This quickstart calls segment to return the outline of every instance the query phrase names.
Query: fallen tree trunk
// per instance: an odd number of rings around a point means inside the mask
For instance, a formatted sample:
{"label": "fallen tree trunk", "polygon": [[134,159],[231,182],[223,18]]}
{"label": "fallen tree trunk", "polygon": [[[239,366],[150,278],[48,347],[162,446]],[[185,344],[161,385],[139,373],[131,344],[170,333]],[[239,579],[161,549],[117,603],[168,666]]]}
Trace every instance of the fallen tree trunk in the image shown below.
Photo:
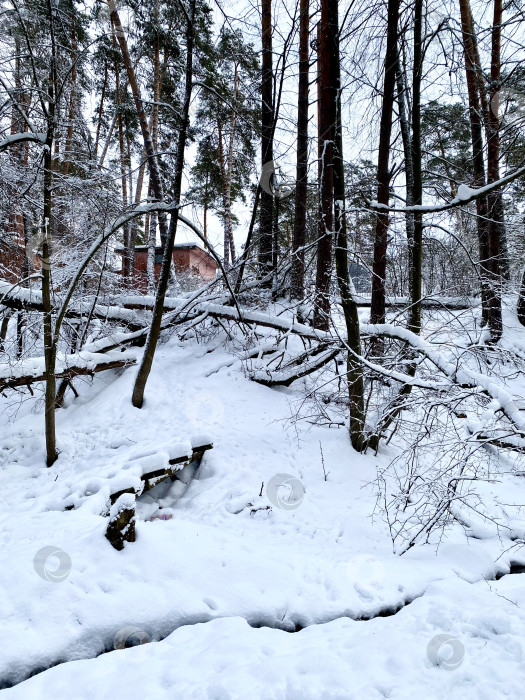
{"label": "fallen tree trunk", "polygon": [[[474,308],[480,304],[480,300],[473,298],[444,298],[435,297],[420,300],[422,308],[429,309],[462,310],[466,310]],[[386,299],[386,307],[397,309],[409,308],[411,303],[409,299],[405,298],[394,298]],[[366,308],[371,306],[371,300],[355,295],[355,302],[358,307]]]}
{"label": "fallen tree trunk", "polygon": [[[57,356],[55,377],[70,379],[79,375],[90,375],[110,369],[114,369],[136,364],[136,356],[123,353],[115,353],[111,358],[101,353],[83,352],[70,355]],[[14,371],[15,367],[9,364],[0,365],[0,392],[18,387],[27,386],[33,383],[47,380],[44,365],[44,357],[21,361],[16,364],[18,371]]]}
{"label": "fallen tree trunk", "polygon": [[[132,309],[146,308],[137,305],[128,307],[109,306],[98,304],[93,307],[88,303],[73,305],[67,310],[66,317],[71,318],[84,318],[90,314],[94,318],[122,323],[135,330],[143,327]],[[44,312],[41,292],[31,289],[18,287],[0,279],[0,305],[14,310],[23,311]]]}
{"label": "fallen tree trunk", "polygon": [[304,363],[294,361],[293,366],[289,366],[275,371],[268,369],[259,369],[249,374],[251,380],[269,387],[280,386],[290,386],[293,382],[314,372],[330,362],[341,352],[341,348],[335,348],[324,352],[316,356],[309,361]]}
{"label": "fallen tree trunk", "polygon": [[[361,324],[362,335],[392,338],[408,344],[414,350],[431,362],[445,377],[445,381],[417,379],[405,373],[387,369],[360,356],[355,356],[358,362],[390,380],[430,390],[440,391],[453,386],[479,391],[499,403],[501,409],[520,438],[525,438],[525,417],[517,407],[513,398],[504,385],[487,375],[476,372],[447,359],[436,346],[403,327],[390,324]],[[316,365],[306,367],[306,374],[314,371],[330,360],[328,352],[335,355],[343,348],[348,348],[345,338],[287,319],[258,312],[249,311],[214,303],[198,302],[194,300],[183,300],[184,314],[176,310],[163,323],[163,329],[195,319],[202,315],[203,319],[209,317],[271,328],[286,335],[292,333],[327,345],[327,355],[316,360]],[[81,374],[89,374],[136,363],[135,357],[119,354],[114,358],[109,359],[104,354],[126,344],[138,344],[146,335],[149,329],[143,328],[131,333],[118,333],[91,344],[84,349],[92,358],[90,363],[76,363],[72,358],[81,358],[83,353],[67,356],[65,361],[59,359],[56,376],[60,378],[69,378]],[[36,358],[41,365],[38,369],[27,364],[36,360],[27,360],[17,364],[20,369],[15,374],[11,365],[0,366],[0,391],[45,380],[43,358]],[[287,385],[301,374],[300,368],[292,373],[266,377],[257,375],[254,379],[270,385]]]}

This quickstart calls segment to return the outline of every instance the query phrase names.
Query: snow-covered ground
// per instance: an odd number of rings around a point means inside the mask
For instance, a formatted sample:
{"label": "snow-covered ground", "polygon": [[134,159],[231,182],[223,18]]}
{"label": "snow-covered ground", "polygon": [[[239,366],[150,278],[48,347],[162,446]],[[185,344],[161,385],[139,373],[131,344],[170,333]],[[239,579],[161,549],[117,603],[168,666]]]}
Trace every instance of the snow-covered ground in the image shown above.
{"label": "snow-covered ground", "polygon": [[[300,396],[300,382],[279,391],[250,382],[223,350],[181,343],[174,337],[158,349],[143,410],[134,409],[129,401],[136,368],[106,373],[83,385],[81,396],[57,414],[60,458],[50,470],[44,467],[43,416],[22,403],[17,416],[0,427],[0,539],[2,550],[0,577],[0,683],[6,700],[39,698],[131,700],[135,698],[309,700],[339,699],[524,698],[525,681],[525,576],[509,572],[511,563],[525,563],[525,554],[504,529],[489,522],[470,533],[457,524],[428,544],[415,546],[401,557],[393,555],[387,526],[374,510],[376,494],[372,485],[378,465],[387,466],[396,448],[384,448],[377,457],[358,455],[351,448],[346,430],[288,421]],[[160,503],[171,519],[150,521],[158,505],[140,506],[136,542],[116,552],[104,537],[107,519],[100,515],[109,486],[132,461],[203,435],[213,438],[214,448],[205,454],[198,476],[178,501],[171,490]],[[513,533],[525,533],[525,518],[517,504],[525,504],[525,480],[504,468],[484,494],[508,510]],[[271,478],[285,474],[292,491],[291,500],[277,499]],[[126,639],[149,643],[123,649]]]}

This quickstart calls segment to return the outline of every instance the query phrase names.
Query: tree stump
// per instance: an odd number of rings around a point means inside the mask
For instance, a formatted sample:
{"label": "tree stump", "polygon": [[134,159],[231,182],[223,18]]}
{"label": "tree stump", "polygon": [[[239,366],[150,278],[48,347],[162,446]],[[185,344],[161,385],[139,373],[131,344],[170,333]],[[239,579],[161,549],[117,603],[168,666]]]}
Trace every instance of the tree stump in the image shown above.
{"label": "tree stump", "polygon": [[114,548],[120,551],[124,548],[124,542],[134,542],[136,538],[135,525],[135,514],[136,498],[135,494],[125,493],[119,497],[111,508],[110,512],[109,521],[106,532],[106,537]]}

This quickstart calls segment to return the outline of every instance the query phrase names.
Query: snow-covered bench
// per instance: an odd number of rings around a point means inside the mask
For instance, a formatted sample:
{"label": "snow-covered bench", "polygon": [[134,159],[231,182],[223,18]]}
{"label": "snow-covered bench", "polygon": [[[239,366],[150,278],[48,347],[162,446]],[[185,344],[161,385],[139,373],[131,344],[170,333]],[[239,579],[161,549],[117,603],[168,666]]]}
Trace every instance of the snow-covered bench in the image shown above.
{"label": "snow-covered bench", "polygon": [[[185,446],[181,444],[171,447],[168,452],[164,451],[145,455],[133,461],[133,467],[130,471],[130,484],[122,486],[122,478],[118,479],[119,489],[111,492],[110,497],[111,506],[109,514],[109,521],[106,531],[106,537],[115,549],[120,550],[124,549],[124,542],[135,542],[135,513],[136,499],[167,479],[178,479],[187,484],[195,474],[206,451],[212,449],[213,445],[211,441],[202,439],[198,440],[193,439],[190,443]],[[140,481],[136,480],[137,464],[139,468]]]}
{"label": "snow-covered bench", "polygon": [[97,470],[94,475],[92,471],[85,481],[75,479],[73,488],[63,502],[63,507],[68,510],[87,506],[94,512],[110,517],[106,536],[115,548],[122,549],[125,541],[135,541],[135,509],[136,499],[150,491],[163,482],[172,482],[180,485],[179,493],[183,492],[198,470],[204,453],[214,447],[212,441],[208,435],[199,435],[183,441],[169,442],[157,446],[153,451],[150,447],[134,449],[123,461],[111,461]]}
{"label": "snow-covered bench", "polygon": [[140,483],[130,475],[130,484],[112,491],[110,495],[110,501],[113,506],[122,494],[131,494],[137,497],[150,490],[160,483],[168,478],[185,480],[187,469],[190,465],[198,466],[205,452],[213,448],[213,443],[209,441],[197,440],[193,439],[190,447],[179,444],[174,446],[169,452],[158,452],[133,460],[133,464],[139,464],[141,468],[139,475]]}

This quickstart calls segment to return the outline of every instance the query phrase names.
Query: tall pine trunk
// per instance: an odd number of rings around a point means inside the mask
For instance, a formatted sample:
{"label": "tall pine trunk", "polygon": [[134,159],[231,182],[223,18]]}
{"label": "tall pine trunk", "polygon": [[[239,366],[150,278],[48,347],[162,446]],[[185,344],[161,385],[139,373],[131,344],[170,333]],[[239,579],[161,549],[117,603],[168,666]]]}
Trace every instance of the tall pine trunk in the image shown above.
{"label": "tall pine trunk", "polygon": [[309,0],[300,0],[299,55],[299,73],[297,119],[297,151],[295,205],[292,250],[291,285],[291,299],[303,300],[304,294],[305,255],[304,250],[306,239],[307,185],[308,155],[308,110],[309,92],[308,88],[309,72]]}
{"label": "tall pine trunk", "polygon": [[[474,187],[484,187],[486,183],[483,147],[483,109],[482,102],[486,97],[480,89],[477,56],[477,44],[475,37],[469,0],[459,0],[460,9],[467,84],[469,101],[469,113],[472,143],[474,179]],[[501,300],[495,293],[491,278],[490,263],[489,217],[488,202],[486,197],[480,197],[476,199],[478,238],[479,243],[482,308],[482,314],[483,322],[487,324],[491,333],[492,340],[497,340],[501,334]]]}
{"label": "tall pine trunk", "polygon": [[54,28],[54,10],[51,4],[51,0],[47,0],[47,7],[49,19],[51,39],[51,62],[49,73],[47,95],[48,101],[46,118],[47,126],[44,154],[43,193],[43,207],[41,231],[42,239],[42,298],[44,314],[43,321],[44,356],[46,377],[45,398],[45,419],[46,461],[48,467],[52,466],[58,457],[56,441],[55,409],[56,387],[55,367],[58,338],[54,337],[53,327],[51,264],[50,260],[51,252],[52,206],[53,180],[52,174],[53,164],[53,149],[56,126],[56,58]]}
{"label": "tall pine trunk", "polygon": [[[411,142],[413,189],[413,205],[422,205],[423,190],[421,137],[421,90],[423,59],[423,38],[422,34],[423,20],[423,0],[415,0],[414,19],[414,59],[412,89],[412,138]],[[413,238],[409,243],[410,257],[409,265],[410,279],[411,302],[408,328],[415,333],[419,333],[421,329],[422,262],[423,228],[422,211],[415,211],[413,221]]]}
{"label": "tall pine trunk", "polygon": [[[273,161],[273,123],[274,117],[273,94],[272,24],[271,0],[261,0],[262,38],[262,61],[261,84],[262,107],[261,114],[261,163],[263,170],[266,164]],[[270,191],[263,190],[260,194],[259,243],[259,262],[260,274],[264,277],[271,272],[273,264],[273,242],[274,198]],[[270,286],[271,280],[265,285]]]}
{"label": "tall pine trunk", "polygon": [[[380,124],[377,177],[378,185],[377,202],[389,206],[391,173],[389,168],[390,148],[396,79],[397,51],[398,20],[400,0],[388,0],[387,42],[386,46],[384,84]],[[374,246],[371,309],[370,318],[372,323],[384,323],[386,316],[386,272],[389,218],[388,212],[377,213]]]}
{"label": "tall pine trunk", "polygon": [[337,40],[337,5],[330,0],[321,0],[321,16],[319,30],[319,103],[318,108],[319,190],[319,216],[316,279],[314,317],[314,327],[328,331],[330,310],[330,286],[332,263],[334,172],[333,164],[336,128],[337,76],[335,65]]}
{"label": "tall pine trunk", "polygon": [[[405,166],[406,194],[406,207],[412,207],[414,199],[414,177],[412,155],[412,142],[411,129],[407,112],[407,106],[405,71],[401,58],[401,53],[398,47],[398,52],[396,70],[397,94],[397,98],[399,113],[400,128],[402,137]],[[410,249],[414,234],[414,216],[412,212],[407,212],[406,217],[406,225],[407,241]]]}
{"label": "tall pine trunk", "polygon": [[[138,81],[131,59],[125,34],[115,5],[113,0],[107,0],[110,11],[110,18],[115,30],[131,90],[134,100],[147,158],[151,185],[154,198],[159,201],[163,201],[163,188],[155,151]],[[161,239],[164,246],[168,237],[168,228],[166,212],[159,212],[158,216]]]}
{"label": "tall pine trunk", "polygon": [[[492,33],[491,68],[486,130],[487,146],[487,184],[500,180],[499,165],[500,151],[498,101],[496,96],[500,89],[501,75],[501,27],[503,16],[503,9],[502,0],[494,0],[494,9]],[[489,228],[489,248],[491,283],[494,288],[494,295],[500,300],[502,293],[502,272],[506,267],[503,252],[503,242],[505,234],[503,202],[501,190],[488,194]],[[498,339],[502,335],[501,300],[498,313],[497,307],[491,330]]]}

